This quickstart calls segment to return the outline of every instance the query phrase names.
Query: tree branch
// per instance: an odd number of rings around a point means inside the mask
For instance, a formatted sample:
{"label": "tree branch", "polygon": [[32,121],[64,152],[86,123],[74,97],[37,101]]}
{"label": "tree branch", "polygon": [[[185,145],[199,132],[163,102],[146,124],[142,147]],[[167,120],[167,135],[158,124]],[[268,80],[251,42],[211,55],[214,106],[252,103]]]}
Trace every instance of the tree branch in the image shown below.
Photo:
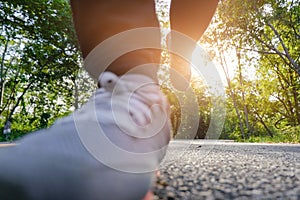
{"label": "tree branch", "polygon": [[270,27],[277,37],[279,39],[280,43],[282,46],[284,50],[285,54],[284,54],[293,66],[293,68],[300,76],[300,66],[294,61],[289,52],[289,51],[286,46],[279,33],[272,24],[267,21],[266,24]]}
{"label": "tree branch", "polygon": [[9,115],[10,116],[8,116],[6,121],[10,121],[11,118],[15,111],[15,110],[19,105],[19,104],[23,97],[34,82],[34,78],[26,87],[23,91],[21,95],[19,96],[17,101],[11,111]]}
{"label": "tree branch", "polygon": [[4,82],[4,76],[3,72],[4,68],[4,62],[6,53],[8,49],[9,37],[8,37],[5,44],[4,50],[2,54],[0,69],[0,107],[1,107],[3,98]]}

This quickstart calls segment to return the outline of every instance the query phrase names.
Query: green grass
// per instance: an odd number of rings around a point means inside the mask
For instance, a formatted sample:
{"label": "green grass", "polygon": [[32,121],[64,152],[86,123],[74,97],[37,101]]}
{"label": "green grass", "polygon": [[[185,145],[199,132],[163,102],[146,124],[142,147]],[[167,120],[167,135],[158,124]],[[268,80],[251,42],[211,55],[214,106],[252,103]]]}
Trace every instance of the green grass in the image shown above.
{"label": "green grass", "polygon": [[248,139],[245,140],[241,139],[236,140],[239,142],[246,142],[263,143],[295,143],[299,144],[300,142],[299,134],[277,134],[272,137],[268,136],[252,136]]}
{"label": "green grass", "polygon": [[245,141],[240,140],[240,142],[246,142],[263,143],[300,143],[300,141],[295,139],[281,138],[283,137],[278,136],[274,136],[273,138],[268,136],[266,137],[250,137],[249,139],[243,140]]}
{"label": "green grass", "polygon": [[28,133],[30,131],[28,131],[12,130],[12,131],[7,138],[7,141],[6,138],[3,134],[0,133],[0,142],[9,142],[19,139],[21,137],[22,137]]}

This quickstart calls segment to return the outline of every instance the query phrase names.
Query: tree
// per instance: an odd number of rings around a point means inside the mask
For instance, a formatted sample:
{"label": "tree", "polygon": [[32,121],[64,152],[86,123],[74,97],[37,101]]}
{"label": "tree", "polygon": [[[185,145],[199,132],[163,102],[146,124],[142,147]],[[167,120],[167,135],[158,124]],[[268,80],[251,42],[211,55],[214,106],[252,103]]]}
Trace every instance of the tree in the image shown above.
{"label": "tree", "polygon": [[[266,135],[273,136],[282,132],[288,127],[295,127],[299,126],[300,105],[299,82],[300,36],[300,2],[291,0],[287,1],[281,0],[261,0],[255,1],[249,0],[245,1],[231,0],[221,1],[216,15],[212,23],[211,27],[206,33],[202,40],[209,48],[215,58],[222,66],[226,75],[228,96],[231,98],[228,104],[227,118],[225,132],[236,132],[238,124],[239,134],[231,133],[236,137],[243,137],[245,131],[248,131],[248,136]],[[229,76],[227,67],[231,65],[235,65],[236,72],[233,78]],[[254,77],[247,77],[246,70],[250,67],[255,68],[256,72]],[[228,55],[229,51],[237,52],[235,60],[238,62],[230,62]],[[233,109],[235,112],[235,117],[233,114]]]}
{"label": "tree", "polygon": [[[32,1],[10,0],[10,1],[0,1],[0,25],[1,29],[0,44],[1,55],[0,66],[0,116],[5,117],[5,121],[9,120],[13,117],[22,120],[21,124],[28,125],[30,130],[47,126],[52,121],[56,118],[69,113],[74,103],[74,83],[72,77],[78,76],[81,59],[72,22],[71,13],[68,2],[63,0],[37,1]],[[24,116],[19,118],[19,114]]]}
{"label": "tree", "polygon": [[252,1],[250,0],[242,2],[237,0],[231,0],[227,1],[223,1],[219,10],[220,14],[219,15],[230,33],[240,36],[247,45],[244,47],[251,47],[248,50],[259,52],[262,55],[277,55],[277,58],[281,60],[294,71],[300,74],[299,56],[300,56],[299,50],[300,42],[300,32],[299,28],[300,24],[300,10],[299,12],[300,2],[292,0],[288,1],[282,0],[266,0]]}

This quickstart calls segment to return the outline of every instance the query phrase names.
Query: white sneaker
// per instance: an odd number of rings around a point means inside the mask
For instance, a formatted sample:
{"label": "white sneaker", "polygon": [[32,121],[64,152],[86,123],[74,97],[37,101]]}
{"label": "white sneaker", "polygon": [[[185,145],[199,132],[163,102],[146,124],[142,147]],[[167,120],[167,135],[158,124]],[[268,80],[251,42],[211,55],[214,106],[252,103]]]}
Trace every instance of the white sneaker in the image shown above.
{"label": "white sneaker", "polygon": [[153,172],[158,166],[165,153],[170,137],[169,106],[164,96],[150,78],[142,75],[132,74],[125,75],[120,78],[109,72],[104,72],[100,79],[102,87],[96,91],[87,104],[71,115],[55,122],[52,127],[31,134],[18,141],[16,146],[3,148],[0,149],[0,199],[7,200],[21,199],[26,200],[50,200],[82,199],[86,200],[99,199],[142,199],[147,192],[153,181]]}

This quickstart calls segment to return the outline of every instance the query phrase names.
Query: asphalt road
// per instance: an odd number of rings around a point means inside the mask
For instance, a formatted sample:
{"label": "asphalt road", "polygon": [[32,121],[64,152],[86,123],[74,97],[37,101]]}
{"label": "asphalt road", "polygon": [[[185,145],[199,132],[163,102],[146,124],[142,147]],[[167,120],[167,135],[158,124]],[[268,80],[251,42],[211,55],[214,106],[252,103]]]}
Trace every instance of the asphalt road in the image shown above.
{"label": "asphalt road", "polygon": [[[300,145],[294,145],[278,144],[274,145],[266,144],[251,144],[228,142],[200,141],[183,141],[177,140],[171,142],[166,156],[161,165],[160,171],[160,175],[157,180],[156,185],[153,189],[155,195],[154,200],[163,199],[190,199],[194,200],[235,199],[239,200],[258,199],[271,200],[275,199],[288,200],[300,200]],[[6,146],[11,144],[0,144],[0,147]]]}
{"label": "asphalt road", "polygon": [[247,199],[265,199],[300,200],[300,145],[296,145],[278,144],[274,145],[266,144],[250,144],[227,142],[199,141],[172,141],[169,147],[169,150],[161,166],[160,175],[154,188],[155,200],[160,199],[193,199],[198,200],[205,199],[209,200],[220,199],[236,199],[240,200]]}

